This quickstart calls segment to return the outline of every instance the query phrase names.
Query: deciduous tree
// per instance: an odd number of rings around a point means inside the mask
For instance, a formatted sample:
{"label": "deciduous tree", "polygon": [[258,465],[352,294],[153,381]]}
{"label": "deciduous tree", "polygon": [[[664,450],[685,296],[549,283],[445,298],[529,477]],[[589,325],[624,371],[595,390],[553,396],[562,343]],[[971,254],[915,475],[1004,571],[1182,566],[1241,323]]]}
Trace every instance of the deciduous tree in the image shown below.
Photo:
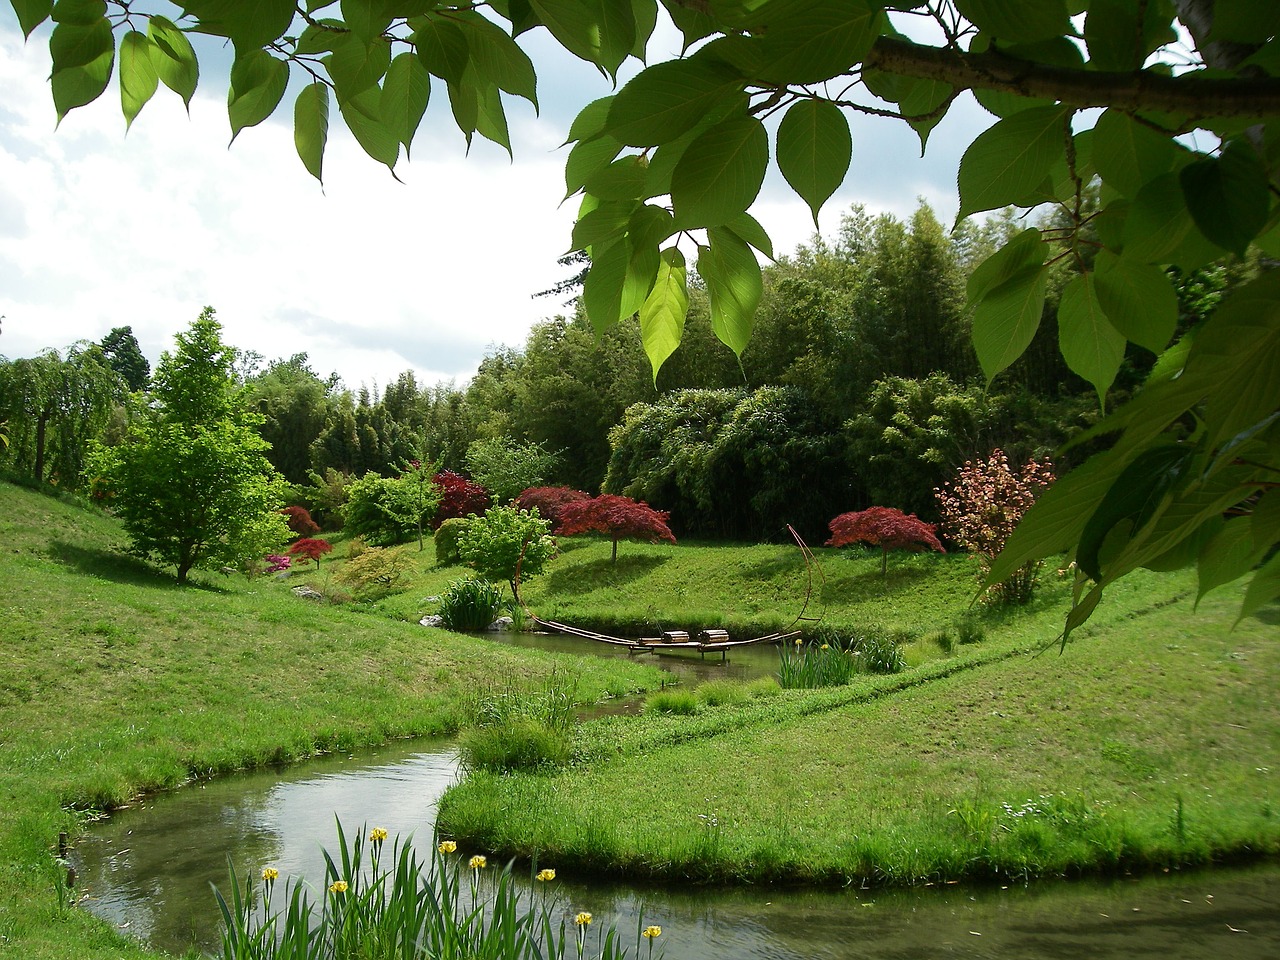
{"label": "deciduous tree", "polygon": [[254,431],[259,419],[248,411],[231,375],[235,351],[224,343],[213,309],[207,306],[196,321],[176,338],[177,350],[163,355],[154,378],[153,397],[157,405],[154,415],[136,420],[123,443],[110,448],[97,446],[89,467],[96,489],[121,519],[135,552],[176,567],[178,581],[185,583],[193,566],[236,564],[259,557],[288,539],[287,523],[278,510],[283,499],[283,483],[264,455],[268,444]]}
{"label": "deciduous tree", "polygon": [[595,532],[608,536],[612,542],[611,562],[616,563],[618,543],[620,539],[636,540],[653,543],[662,542],[676,543],[676,539],[667,525],[669,514],[627,497],[609,494],[602,494],[596,498],[566,502],[560,512],[559,533],[566,536]]}
{"label": "deciduous tree", "polygon": [[462,560],[473,567],[487,580],[509,583],[514,598],[518,600],[519,583],[541,573],[548,561],[555,555],[556,546],[549,534],[550,523],[539,517],[536,511],[523,511],[513,506],[493,506],[483,516],[470,519],[459,537],[459,553]]}
{"label": "deciduous tree", "polygon": [[921,521],[915,514],[906,514],[895,508],[874,506],[866,510],[841,514],[830,521],[831,538],[825,542],[827,546],[840,547],[861,543],[882,548],[882,576],[887,574],[888,550],[897,549],[919,552],[929,550],[945,552],[936,535],[936,525]]}

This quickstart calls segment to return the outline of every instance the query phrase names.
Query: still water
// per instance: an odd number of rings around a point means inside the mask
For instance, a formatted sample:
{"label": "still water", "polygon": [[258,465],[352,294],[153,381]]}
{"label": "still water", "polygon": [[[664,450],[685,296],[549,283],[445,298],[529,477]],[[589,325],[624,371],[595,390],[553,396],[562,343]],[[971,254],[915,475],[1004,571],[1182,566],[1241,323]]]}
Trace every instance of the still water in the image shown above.
{"label": "still water", "polygon": [[[791,960],[835,958],[1127,958],[1264,960],[1280,957],[1280,866],[1251,869],[1200,871],[1134,880],[971,889],[954,886],[897,891],[800,892],[766,888],[728,891],[676,886],[643,890],[615,884],[576,884],[562,871],[557,881],[566,911],[589,910],[601,919],[615,917],[621,931],[633,931],[637,915],[662,926],[667,960]],[[400,748],[320,760],[275,772],[261,772],[192,786],[122,810],[96,825],[74,850],[83,905],[130,935],[177,954],[194,945],[216,951],[221,933],[210,884],[227,885],[228,857],[242,877],[269,865],[319,886],[324,878],[321,844],[335,846],[335,816],[350,833],[363,825],[385,827],[394,835],[414,834],[424,855],[431,840],[436,801],[457,774],[456,756],[447,743],[418,743]]]}

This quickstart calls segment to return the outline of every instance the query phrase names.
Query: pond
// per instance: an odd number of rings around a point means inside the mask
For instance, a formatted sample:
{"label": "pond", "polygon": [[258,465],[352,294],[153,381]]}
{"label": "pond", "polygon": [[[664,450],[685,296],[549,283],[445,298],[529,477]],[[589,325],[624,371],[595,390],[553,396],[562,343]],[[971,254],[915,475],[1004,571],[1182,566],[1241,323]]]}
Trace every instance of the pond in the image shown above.
{"label": "pond", "polygon": [[[1049,882],[1005,888],[933,888],[812,892],[767,888],[722,890],[683,886],[639,890],[622,884],[576,883],[562,872],[557,882],[567,911],[589,910],[599,918],[616,917],[620,930],[632,931],[637,915],[662,926],[667,960],[902,958],[938,955],[973,958],[1201,958],[1215,954],[1243,960],[1280,957],[1280,866],[1250,869],[1210,870],[1101,882]],[[324,879],[320,845],[335,845],[335,815],[350,832],[364,825],[386,827],[393,835],[414,833],[423,852],[430,842],[436,801],[457,774],[456,756],[448,743],[418,743],[385,750],[323,759],[274,772],[266,771],[196,785],[126,808],[94,826],[73,852],[84,907],[156,948],[181,954],[193,944],[210,953],[218,948],[220,929],[210,884],[227,885],[228,857],[242,877],[269,865],[318,885]]]}

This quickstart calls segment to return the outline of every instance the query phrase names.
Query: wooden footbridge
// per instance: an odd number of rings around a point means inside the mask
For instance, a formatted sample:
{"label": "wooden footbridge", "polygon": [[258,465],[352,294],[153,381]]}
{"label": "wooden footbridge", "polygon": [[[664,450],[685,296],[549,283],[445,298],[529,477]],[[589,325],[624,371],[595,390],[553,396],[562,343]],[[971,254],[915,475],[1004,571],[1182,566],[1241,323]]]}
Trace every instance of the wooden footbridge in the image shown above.
{"label": "wooden footbridge", "polygon": [[622,638],[552,621],[545,621],[533,615],[532,620],[543,628],[553,632],[576,636],[608,644],[626,647],[630,654],[656,653],[674,650],[695,650],[705,659],[706,653],[720,653],[723,663],[727,658],[728,651],[734,648],[755,644],[776,642],[796,637],[801,631],[779,632],[759,637],[746,639],[731,639],[726,629],[709,629],[701,631],[695,640],[687,631],[664,631],[659,638]]}

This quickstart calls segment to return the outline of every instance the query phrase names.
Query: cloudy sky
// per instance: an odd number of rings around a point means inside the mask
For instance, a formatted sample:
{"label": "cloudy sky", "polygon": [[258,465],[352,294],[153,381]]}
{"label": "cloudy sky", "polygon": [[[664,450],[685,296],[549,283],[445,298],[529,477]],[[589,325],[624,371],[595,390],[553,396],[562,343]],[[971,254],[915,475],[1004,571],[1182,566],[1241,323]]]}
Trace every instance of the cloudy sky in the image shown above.
{"label": "cloudy sky", "polygon": [[[611,90],[595,69],[562,52],[540,29],[520,38],[539,70],[540,118],[525,101],[507,100],[515,159],[478,136],[468,156],[442,91],[435,92],[409,162],[398,165],[399,184],[334,122],[326,155],[324,188],[303,169],[292,144],[290,93],[273,119],[242,132],[232,146],[226,112],[226,53],[199,45],[203,78],[188,117],[179,99],[162,87],[126,134],[115,83],[95,104],[72,112],[58,128],[48,86],[47,30],[24,43],[9,4],[0,7],[0,238],[0,355],[17,359],[83,339],[98,340],[114,326],[130,325],[152,364],[207,303],[216,308],[228,342],[272,359],[306,351],[321,377],[335,370],[349,386],[385,384],[410,368],[423,383],[467,379],[493,344],[521,345],[531,325],[561,309],[554,299],[531,297],[566,276],[555,260],[567,248],[576,202],[563,203],[563,139],[578,108]],[[854,118],[854,165],[844,185],[823,210],[822,231],[830,235],[851,203],[906,217],[923,196],[945,222],[956,211],[955,174],[962,149],[991,119],[972,103],[960,103],[933,133],[925,160],[914,134],[901,123]],[[814,228],[807,209],[774,170],[753,210],[782,253],[809,239]],[[650,63],[677,53],[679,36],[667,25],[654,36]]]}

